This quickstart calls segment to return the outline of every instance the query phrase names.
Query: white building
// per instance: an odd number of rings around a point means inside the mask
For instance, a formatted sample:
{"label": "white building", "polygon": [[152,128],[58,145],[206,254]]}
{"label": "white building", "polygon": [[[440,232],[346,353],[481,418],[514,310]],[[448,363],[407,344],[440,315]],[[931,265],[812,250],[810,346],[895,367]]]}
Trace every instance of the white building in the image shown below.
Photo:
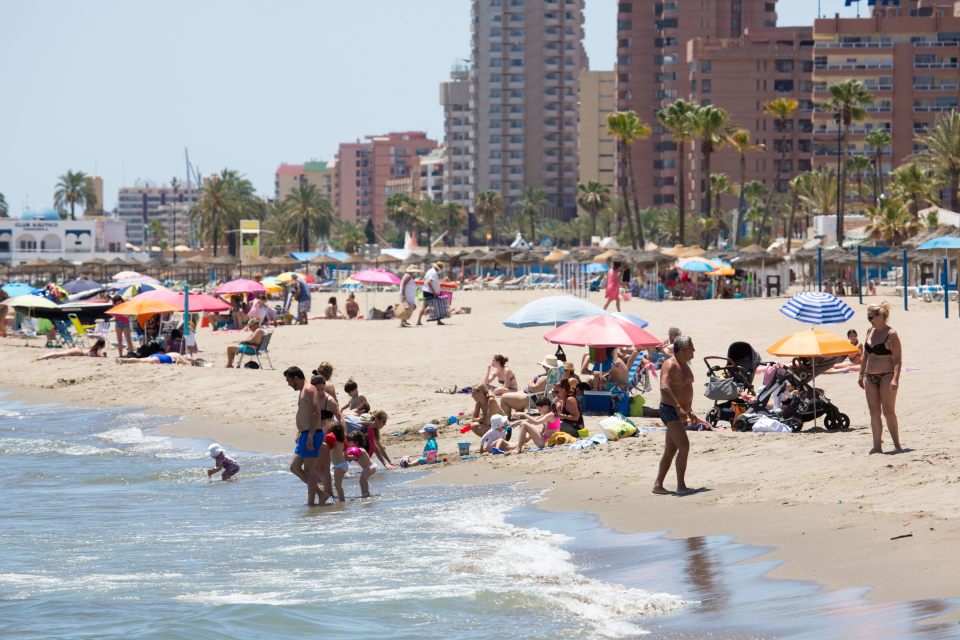
{"label": "white building", "polygon": [[157,186],[147,181],[137,181],[134,187],[124,187],[119,190],[117,211],[118,217],[126,223],[128,241],[139,247],[156,245],[160,243],[160,239],[152,237],[149,224],[155,220],[159,221],[163,230],[163,240],[168,246],[181,245],[194,246],[195,234],[190,221],[189,210],[200,198],[200,190],[194,187],[188,192],[183,188],[175,189],[168,185]]}
{"label": "white building", "polygon": [[126,235],[124,222],[99,216],[92,218],[76,220],[61,220],[59,215],[54,209],[41,212],[26,212],[19,218],[0,218],[0,263],[15,266],[40,258],[49,262],[61,258],[78,263],[98,257],[110,260],[126,253]]}
{"label": "white building", "polygon": [[448,161],[445,148],[441,146],[424,156],[420,157],[419,164],[419,188],[421,197],[428,197],[438,202],[443,202],[444,177],[447,167]]}

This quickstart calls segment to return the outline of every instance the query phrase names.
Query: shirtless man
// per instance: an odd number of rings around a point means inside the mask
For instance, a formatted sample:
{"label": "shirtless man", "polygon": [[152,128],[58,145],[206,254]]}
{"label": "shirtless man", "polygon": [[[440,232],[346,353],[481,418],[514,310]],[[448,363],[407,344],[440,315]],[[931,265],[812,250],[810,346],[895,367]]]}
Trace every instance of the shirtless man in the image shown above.
{"label": "shirtless man", "polygon": [[659,407],[661,420],[667,427],[665,449],[659,465],[659,469],[653,489],[653,494],[668,495],[672,493],[664,488],[663,484],[675,455],[676,457],[677,486],[676,495],[683,496],[695,492],[685,485],[684,478],[689,450],[689,443],[686,433],[686,425],[689,419],[697,419],[691,408],[693,396],[693,372],[687,363],[693,359],[695,350],[691,338],[687,336],[678,336],[673,343],[673,356],[666,361],[662,367],[660,379],[661,402]]}
{"label": "shirtless man", "polygon": [[284,371],[284,376],[288,385],[299,392],[296,420],[298,435],[295,451],[289,470],[308,486],[308,506],[313,506],[315,499],[319,498],[319,504],[323,504],[330,495],[325,491],[318,491],[319,471],[319,458],[324,432],[318,428],[320,423],[319,408],[319,392],[315,386],[306,381],[304,374],[299,367],[291,366]]}

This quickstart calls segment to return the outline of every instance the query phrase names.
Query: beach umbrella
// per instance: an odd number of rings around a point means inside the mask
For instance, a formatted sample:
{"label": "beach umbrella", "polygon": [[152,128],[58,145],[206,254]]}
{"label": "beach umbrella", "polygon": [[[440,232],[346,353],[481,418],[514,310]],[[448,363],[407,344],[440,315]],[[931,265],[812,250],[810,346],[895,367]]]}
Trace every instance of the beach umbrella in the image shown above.
{"label": "beach umbrella", "polygon": [[813,403],[814,411],[814,427],[816,427],[816,384],[815,377],[817,357],[845,356],[857,354],[860,350],[845,338],[827,332],[810,329],[789,335],[777,341],[766,350],[772,355],[784,357],[811,357],[814,376],[812,382],[814,393]]}
{"label": "beach umbrella", "polygon": [[609,315],[599,315],[569,322],[548,332],[543,339],[555,344],[589,347],[655,347],[663,342],[635,324]]}
{"label": "beach umbrella", "polygon": [[205,294],[191,293],[186,301],[183,293],[170,290],[156,290],[139,294],[130,300],[151,299],[163,301],[184,309],[189,309],[195,312],[204,312],[217,313],[231,310],[230,305],[218,298]]}
{"label": "beach umbrella", "polygon": [[275,276],[276,281],[282,283],[287,284],[299,277],[303,279],[308,283],[312,283],[316,280],[311,275],[297,272],[286,272]]}
{"label": "beach umbrella", "polygon": [[166,301],[149,298],[143,298],[138,296],[113,307],[104,312],[109,315],[136,316],[139,318],[143,316],[149,316],[164,313],[171,313],[179,311],[183,305],[177,305]]}
{"label": "beach umbrella", "polygon": [[121,271],[115,274],[112,279],[116,281],[122,281],[134,279],[144,277],[141,273],[134,271],[125,270],[127,271]]}
{"label": "beach umbrella", "polygon": [[613,312],[609,314],[616,318],[632,323],[641,328],[646,328],[649,324],[647,321],[640,318],[632,314],[627,313],[623,312]]}
{"label": "beach umbrella", "polygon": [[221,285],[214,290],[214,294],[218,296],[241,294],[257,294],[266,292],[266,287],[262,284],[253,280],[243,279],[235,279]]}
{"label": "beach umbrella", "polygon": [[511,328],[520,328],[538,326],[558,326],[571,321],[605,314],[604,310],[597,306],[580,298],[572,296],[549,296],[532,301],[525,305],[512,314],[503,324]]}
{"label": "beach umbrella", "polygon": [[272,295],[280,292],[284,290],[283,284],[278,283],[274,277],[266,277],[261,280],[261,284],[265,287],[266,293]]}
{"label": "beach umbrella", "polygon": [[388,271],[381,269],[367,269],[358,272],[352,275],[351,279],[357,282],[366,284],[387,285],[396,285],[400,283],[401,279]]}
{"label": "beach umbrella", "polygon": [[83,292],[96,290],[104,288],[103,285],[87,279],[77,278],[62,285],[63,289],[67,291],[70,294],[75,294]]}
{"label": "beach umbrella", "polygon": [[19,307],[25,309],[58,309],[59,305],[48,298],[38,295],[19,295],[7,299],[2,303],[10,307]]}
{"label": "beach umbrella", "polygon": [[699,273],[715,273],[722,267],[716,261],[698,257],[696,258],[681,259],[678,263],[679,269],[690,272]]}
{"label": "beach umbrella", "polygon": [[820,292],[802,292],[795,295],[780,308],[780,312],[793,319],[813,325],[840,323],[846,322],[854,315],[854,311],[843,301],[831,294]]}
{"label": "beach umbrella", "polygon": [[37,289],[30,285],[14,282],[2,286],[3,291],[7,293],[7,295],[13,297],[32,294],[31,293]]}
{"label": "beach umbrella", "polygon": [[583,268],[583,272],[589,274],[601,273],[605,272],[609,269],[606,264],[593,262],[586,264]]}
{"label": "beach umbrella", "polygon": [[960,250],[960,237],[952,236],[944,236],[928,240],[916,248],[919,250]]}

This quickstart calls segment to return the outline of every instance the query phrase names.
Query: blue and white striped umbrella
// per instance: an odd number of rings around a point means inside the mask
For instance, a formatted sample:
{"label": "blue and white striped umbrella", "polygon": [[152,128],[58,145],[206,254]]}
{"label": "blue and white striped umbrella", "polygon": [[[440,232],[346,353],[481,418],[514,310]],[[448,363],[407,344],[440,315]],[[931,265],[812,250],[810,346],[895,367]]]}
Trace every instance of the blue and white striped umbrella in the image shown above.
{"label": "blue and white striped umbrella", "polygon": [[793,296],[785,305],[780,308],[781,313],[793,319],[812,325],[842,323],[850,319],[854,314],[853,309],[843,301],[831,294],[820,292],[802,292]]}

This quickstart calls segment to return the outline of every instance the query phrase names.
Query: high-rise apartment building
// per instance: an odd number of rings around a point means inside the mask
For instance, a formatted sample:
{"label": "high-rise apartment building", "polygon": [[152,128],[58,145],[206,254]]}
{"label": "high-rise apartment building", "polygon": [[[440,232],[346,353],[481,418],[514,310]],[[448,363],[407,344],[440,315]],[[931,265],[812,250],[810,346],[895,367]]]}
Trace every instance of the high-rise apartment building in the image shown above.
{"label": "high-rise apartment building", "polygon": [[[776,0],[700,0],[696,2],[625,0],[618,3],[617,53],[618,109],[633,110],[653,129],[650,139],[633,144],[633,168],[641,206],[675,206],[677,190],[677,145],[656,119],[656,110],[678,98],[691,98],[693,93],[688,55],[690,42],[697,38],[719,41],[740,39],[746,31],[770,29],[776,26]],[[687,189],[690,199],[688,206],[697,207],[700,199],[696,191]],[[698,102],[706,100],[725,108],[729,106],[711,97],[701,96]],[[737,98],[758,105],[751,92]],[[753,131],[758,116],[744,124]],[[693,153],[694,146],[690,142],[688,152]],[[708,92],[714,89],[710,82]]]}
{"label": "high-rise apartment building", "polygon": [[522,198],[526,187],[543,187],[549,202],[544,215],[568,218],[576,213],[577,155],[577,104],[578,74],[589,65],[583,46],[584,0],[472,0],[472,45],[470,79],[470,105],[473,116],[473,193],[491,190],[501,193],[508,206]]}
{"label": "high-rise apartment building", "polygon": [[617,110],[616,72],[610,71],[590,71],[585,69],[580,72],[579,81],[578,156],[579,160],[578,183],[585,184],[591,181],[596,181],[610,189],[611,197],[616,197],[616,141],[607,131],[607,116]]}
{"label": "high-rise apartment building", "polygon": [[183,245],[194,246],[195,236],[188,211],[200,200],[201,192],[197,189],[174,188],[168,185],[157,186],[147,181],[139,181],[132,187],[124,187],[119,190],[117,210],[118,218],[126,223],[127,241],[138,246],[153,246],[159,244],[160,240],[151,234],[150,223],[155,220],[160,221],[163,232],[163,241],[170,246]]}
{"label": "high-rise apartment building", "polygon": [[[958,65],[960,58],[960,2],[940,0],[902,0],[898,6],[876,6],[870,18],[840,18],[820,19],[815,22],[814,100],[821,103],[828,98],[830,86],[845,79],[861,80],[874,95],[874,103],[867,107],[868,119],[853,124],[847,144],[849,153],[874,157],[875,151],[865,142],[865,136],[878,128],[891,133],[892,144],[883,150],[883,171],[887,173],[915,151],[915,137],[927,130],[939,114],[957,109],[960,96]],[[837,127],[830,111],[818,111],[814,118],[815,163],[834,167],[838,158]]]}
{"label": "high-rise apartment building", "polygon": [[336,209],[341,220],[364,223],[371,218],[378,229],[386,218],[387,182],[413,175],[419,168],[419,159],[438,146],[437,142],[427,137],[425,132],[410,131],[389,133],[381,136],[368,136],[365,142],[341,143],[336,161]]}
{"label": "high-rise apartment building", "polygon": [[313,160],[302,164],[281,164],[277,169],[275,175],[275,202],[280,203],[298,186],[314,185],[323,196],[331,201],[332,196],[332,172],[327,162]]}
{"label": "high-rise apartment building", "polygon": [[470,101],[469,67],[459,63],[452,70],[450,80],[441,84],[440,91],[440,102],[444,110],[444,147],[446,155],[446,169],[443,186],[443,201],[452,202],[471,209],[473,198],[471,162],[472,156],[472,131]]}
{"label": "high-rise apartment building", "polygon": [[86,205],[84,215],[89,216],[104,215],[104,201],[103,178],[99,176],[87,176],[85,180],[87,184],[93,192],[96,198],[96,202],[92,207],[88,202]]}

